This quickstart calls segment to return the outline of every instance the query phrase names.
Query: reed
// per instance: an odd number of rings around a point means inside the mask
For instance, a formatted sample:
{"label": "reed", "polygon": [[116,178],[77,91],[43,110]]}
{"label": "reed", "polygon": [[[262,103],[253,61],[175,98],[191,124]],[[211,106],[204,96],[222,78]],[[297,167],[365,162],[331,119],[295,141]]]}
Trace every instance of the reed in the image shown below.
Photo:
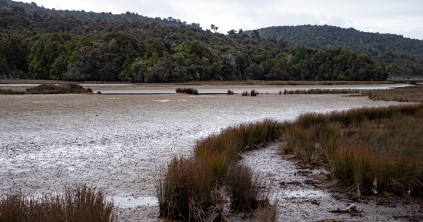
{"label": "reed", "polygon": [[310,161],[318,158],[328,164],[328,168],[332,169],[333,175],[345,183],[358,187],[365,193],[370,194],[372,189],[376,192],[382,192],[409,193],[413,195],[423,195],[423,165],[420,161],[423,157],[422,145],[423,141],[423,130],[421,126],[423,122],[423,103],[414,105],[373,108],[363,108],[334,112],[327,114],[317,114],[311,113],[302,115],[295,121],[284,128],[285,152],[294,152],[297,156],[305,161]]}
{"label": "reed", "polygon": [[423,86],[419,85],[415,85],[417,86],[412,87],[383,90],[376,90],[368,91],[369,98],[373,100],[393,101],[406,102],[423,102]]}
{"label": "reed", "polygon": [[156,183],[156,194],[159,201],[160,216],[172,220],[202,221],[214,214],[208,209],[217,209],[220,204],[222,198],[218,198],[214,195],[217,188],[221,186],[227,186],[232,194],[231,207],[237,211],[249,211],[255,209],[263,201],[267,198],[268,190],[263,191],[261,183],[257,176],[253,175],[251,169],[245,166],[238,164],[239,153],[249,149],[257,148],[263,145],[267,142],[279,138],[283,125],[273,120],[263,120],[265,121],[255,123],[243,124],[223,130],[218,134],[212,135],[196,142],[194,149],[194,156],[189,158],[174,158],[168,166],[159,177]]}
{"label": "reed", "polygon": [[110,201],[106,201],[105,197],[102,191],[82,185],[83,186],[71,187],[65,187],[63,194],[54,195],[50,194],[47,194],[41,197],[35,197],[32,195],[25,195],[21,192],[15,193],[10,192],[2,195],[0,199],[0,221],[16,222],[49,221],[65,222],[70,221],[92,222],[103,221],[117,221],[117,214],[114,208],[114,204]]}

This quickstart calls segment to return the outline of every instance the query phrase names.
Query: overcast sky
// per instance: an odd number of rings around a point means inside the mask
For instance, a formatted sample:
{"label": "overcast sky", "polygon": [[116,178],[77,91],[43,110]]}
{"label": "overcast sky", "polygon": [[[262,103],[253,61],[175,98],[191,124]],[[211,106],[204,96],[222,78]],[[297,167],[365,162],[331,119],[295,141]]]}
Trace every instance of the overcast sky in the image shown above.
{"label": "overcast sky", "polygon": [[[48,8],[91,11],[98,12],[111,12],[115,14],[124,13],[128,11],[137,13],[144,16],[165,18],[170,17],[191,23],[199,23],[205,29],[210,28],[210,24],[214,24],[218,27],[218,31],[226,34],[228,30],[235,29],[249,30],[272,26],[297,25],[309,24],[314,25],[331,25],[346,28],[352,27],[358,30],[372,32],[399,34],[410,38],[423,39],[423,0],[302,0],[215,0],[211,1],[201,0],[32,0],[39,5]],[[32,2],[27,0],[23,2]]]}

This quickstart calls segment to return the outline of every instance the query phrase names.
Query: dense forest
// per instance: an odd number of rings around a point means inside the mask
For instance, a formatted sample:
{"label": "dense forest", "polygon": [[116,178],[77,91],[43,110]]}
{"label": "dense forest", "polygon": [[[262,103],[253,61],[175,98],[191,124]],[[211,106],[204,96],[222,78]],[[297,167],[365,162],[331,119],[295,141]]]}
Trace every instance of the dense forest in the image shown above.
{"label": "dense forest", "polygon": [[29,4],[7,0],[0,0],[0,78],[59,79],[77,81],[111,81],[154,82],[178,82],[200,80],[244,80],[248,79],[263,80],[385,80],[389,74],[383,62],[377,62],[365,53],[357,53],[352,50],[337,48],[313,48],[290,46],[285,40],[266,40],[256,31],[248,35],[241,30],[237,31],[233,30],[226,35],[216,33],[216,27],[212,24],[209,30],[204,31],[197,25],[184,23],[174,19],[147,18],[130,12],[120,15],[115,15],[108,13],[97,13],[78,11],[63,11],[43,8],[34,3]]}
{"label": "dense forest", "polygon": [[[349,49],[361,54],[366,54],[372,57],[374,61],[384,63],[392,76],[423,76],[423,41],[415,39],[405,38],[401,35],[372,33],[359,31],[352,28],[347,29],[325,25],[321,26],[313,25],[304,25],[302,26],[283,26],[263,28],[256,30],[260,36],[266,39],[281,40],[287,41],[290,47],[310,47],[318,49],[326,48],[329,49],[342,48]],[[246,33],[252,33],[250,30]]]}

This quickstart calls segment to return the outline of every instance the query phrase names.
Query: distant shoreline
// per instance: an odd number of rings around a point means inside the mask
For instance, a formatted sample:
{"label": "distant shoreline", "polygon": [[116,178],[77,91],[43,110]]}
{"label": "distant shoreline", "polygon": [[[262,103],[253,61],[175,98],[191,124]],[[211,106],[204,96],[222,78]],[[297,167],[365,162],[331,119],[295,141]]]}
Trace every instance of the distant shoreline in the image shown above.
{"label": "distant shoreline", "polygon": [[[168,83],[141,83],[121,82],[115,81],[111,82],[99,81],[88,81],[80,82],[57,80],[43,80],[21,79],[0,79],[0,84],[57,84],[64,83],[87,84],[129,84],[151,86],[161,86],[184,85],[350,85],[367,84],[371,85],[378,84],[392,84],[405,82],[405,80],[399,81],[389,81],[391,80],[383,81],[267,81],[253,80],[231,81],[196,81],[190,82]],[[416,81],[414,80],[406,80],[409,81]],[[423,80],[416,80],[422,82]]]}

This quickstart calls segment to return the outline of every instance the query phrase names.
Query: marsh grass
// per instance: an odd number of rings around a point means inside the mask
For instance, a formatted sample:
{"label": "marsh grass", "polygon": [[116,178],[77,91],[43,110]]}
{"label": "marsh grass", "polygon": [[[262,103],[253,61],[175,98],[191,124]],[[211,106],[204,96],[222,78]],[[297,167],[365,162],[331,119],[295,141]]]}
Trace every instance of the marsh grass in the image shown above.
{"label": "marsh grass", "polygon": [[15,222],[50,221],[60,222],[75,221],[87,222],[108,221],[117,221],[117,215],[115,211],[113,202],[107,201],[102,191],[82,185],[84,186],[72,187],[65,187],[63,195],[45,195],[39,198],[29,195],[25,195],[20,192],[16,193],[9,192],[2,195],[0,199],[0,221]]}
{"label": "marsh grass", "polygon": [[423,156],[423,127],[423,104],[417,105],[397,106],[374,108],[363,108],[325,114],[317,114],[311,113],[302,115],[294,122],[289,124],[284,131],[285,145],[284,149],[288,152],[295,152],[297,156],[305,161],[319,158],[322,162],[327,163],[334,176],[347,184],[356,186],[369,195],[371,188],[375,187],[378,193],[385,191],[389,192],[402,193],[408,192],[414,195],[423,195],[423,164],[421,160]]}
{"label": "marsh grass", "polygon": [[93,92],[90,88],[86,89],[79,85],[70,83],[65,83],[67,84],[57,84],[59,85],[51,84],[42,84],[38,86],[26,89],[26,94],[92,94]]}
{"label": "marsh grass", "polygon": [[254,210],[262,200],[267,198],[268,190],[263,190],[260,180],[252,172],[248,167],[238,164],[239,153],[249,149],[257,148],[263,145],[267,142],[279,138],[282,128],[282,124],[272,120],[263,120],[265,121],[247,124],[243,124],[223,130],[218,134],[212,135],[196,142],[194,149],[194,156],[189,158],[174,158],[160,176],[156,182],[156,194],[159,201],[160,216],[172,220],[201,221],[213,214],[214,211],[209,209],[218,209],[220,204],[220,198],[216,198],[216,189],[221,186],[228,186],[233,198],[231,200],[231,207],[237,211],[247,211]]}
{"label": "marsh grass", "polygon": [[199,95],[199,93],[197,89],[191,88],[177,88],[176,91],[176,93],[190,94],[195,95]]}
{"label": "marsh grass", "polygon": [[15,94],[25,94],[25,91],[21,91],[9,89],[1,89],[0,87],[0,94],[10,95]]}
{"label": "marsh grass", "polygon": [[376,90],[368,91],[369,98],[373,100],[395,101],[404,102],[423,102],[423,86],[421,85],[417,85],[413,87],[401,88],[382,90]]}

